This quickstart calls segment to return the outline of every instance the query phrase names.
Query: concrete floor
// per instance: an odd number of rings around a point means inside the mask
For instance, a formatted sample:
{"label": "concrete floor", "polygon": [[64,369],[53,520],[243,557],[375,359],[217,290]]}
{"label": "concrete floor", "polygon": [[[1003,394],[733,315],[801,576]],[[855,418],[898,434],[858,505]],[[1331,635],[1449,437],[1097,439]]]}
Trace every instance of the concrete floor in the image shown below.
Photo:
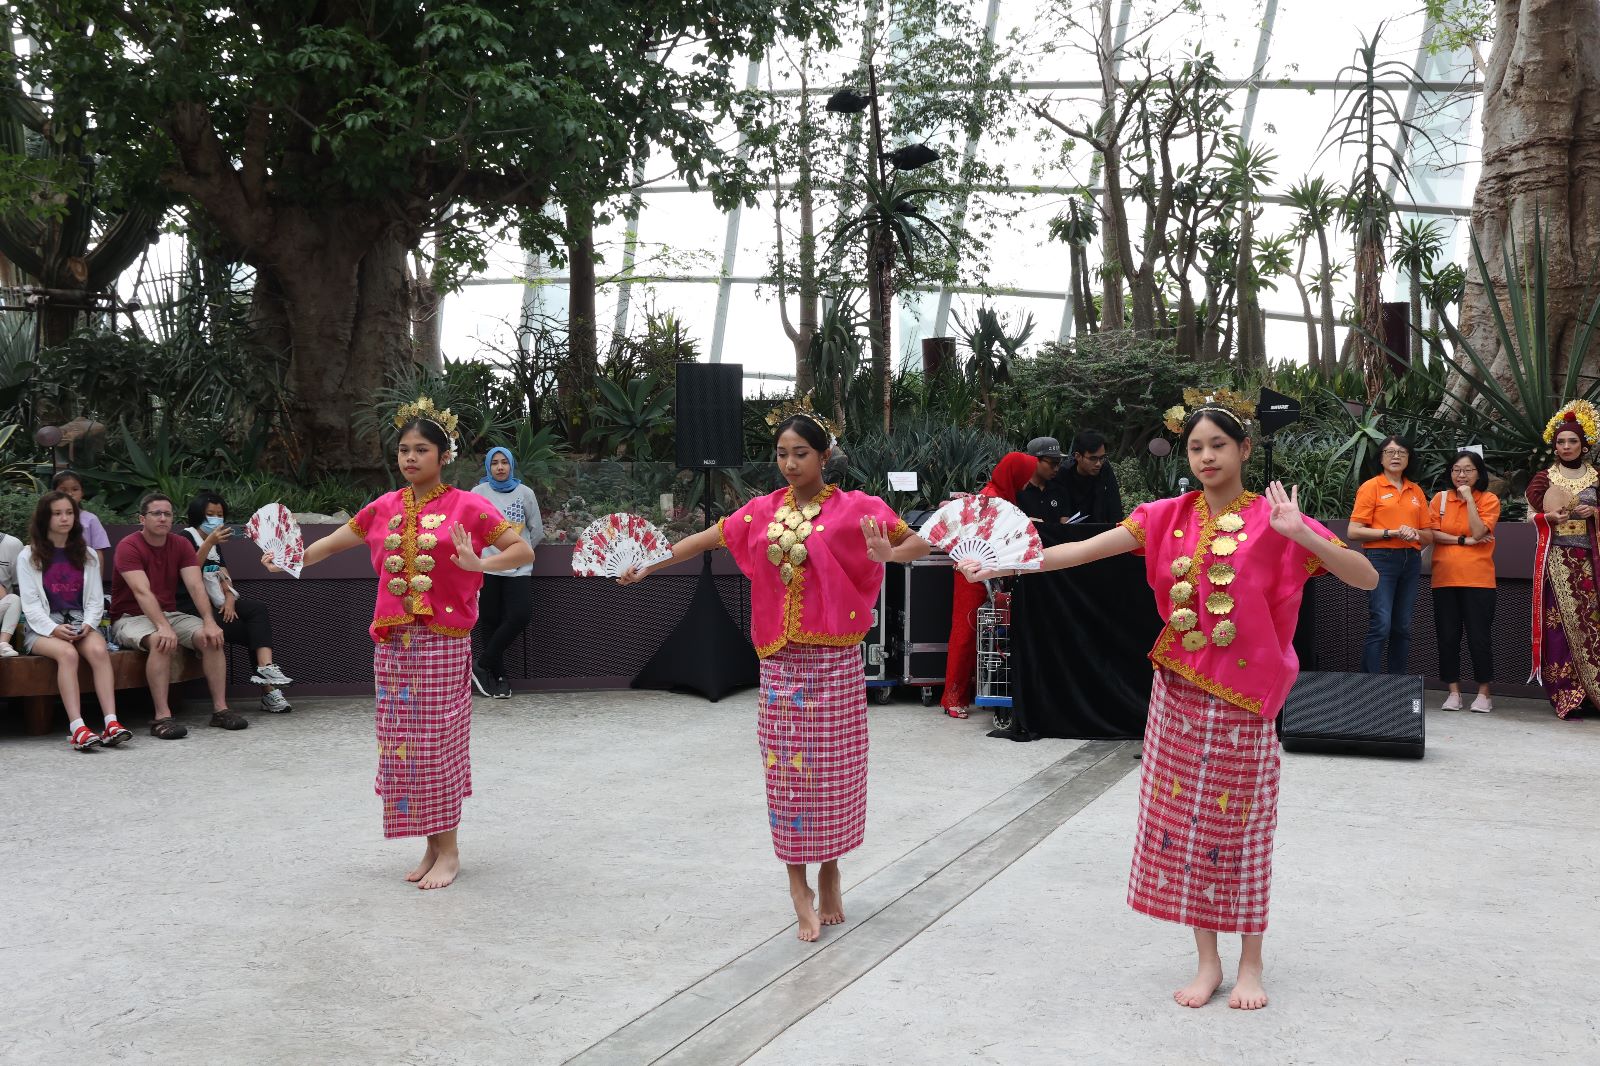
{"label": "concrete floor", "polygon": [[1051,741],[1022,745],[983,739],[984,721],[955,722],[909,703],[874,709],[868,842],[844,864],[851,923],[809,948],[794,942],[764,820],[749,695],[714,704],[660,693],[539,695],[479,704],[474,736],[476,796],[466,808],[463,878],[445,892],[420,893],[400,880],[421,846],[380,838],[369,704],[307,701],[290,717],[257,716],[242,734],[197,727],[182,743],[138,736],[129,750],[76,754],[61,737],[0,739],[0,821],[11,871],[0,912],[0,1063],[607,1063],[780,1064],[1353,1062],[1402,1063],[1600,1062],[1600,1031],[1589,993],[1600,952],[1600,857],[1594,825],[1600,722],[1560,723],[1544,708],[1507,702],[1493,715],[1431,714],[1428,758],[1420,763],[1286,754],[1268,961],[1272,1006],[1260,1013],[1179,1009],[1166,998],[1191,962],[1186,932],[1130,913],[1122,902],[1135,803],[1132,746]]}

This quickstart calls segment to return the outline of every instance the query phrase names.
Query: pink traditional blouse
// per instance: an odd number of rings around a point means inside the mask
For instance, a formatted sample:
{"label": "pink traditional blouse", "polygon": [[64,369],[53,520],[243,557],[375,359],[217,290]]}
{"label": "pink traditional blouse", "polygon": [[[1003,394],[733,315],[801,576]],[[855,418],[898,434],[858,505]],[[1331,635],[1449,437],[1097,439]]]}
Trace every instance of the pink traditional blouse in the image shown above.
{"label": "pink traditional blouse", "polygon": [[369,631],[376,642],[387,641],[391,628],[419,621],[438,634],[455,637],[468,637],[478,616],[477,597],[482,584],[482,573],[460,569],[450,559],[455,554],[451,532],[458,522],[469,532],[475,556],[512,526],[490,502],[476,494],[440,484],[418,501],[410,487],[386,494],[366,505],[349,523],[349,527],[367,542],[379,583],[373,621]]}
{"label": "pink traditional blouse", "polygon": [[[768,658],[790,643],[847,647],[860,643],[872,625],[872,615],[884,577],[884,565],[870,560],[860,527],[863,518],[875,518],[896,546],[911,534],[909,528],[885,502],[874,496],[828,485],[811,502],[818,508],[813,518],[803,514],[792,526],[778,520],[778,514],[793,505],[793,489],[784,489],[749,502],[719,523],[721,540],[752,585],[751,636],[759,657]],[[789,582],[783,581],[787,565]]]}
{"label": "pink traditional blouse", "polygon": [[[1270,504],[1257,493],[1244,492],[1219,515],[1212,516],[1202,491],[1142,504],[1121,524],[1140,541],[1136,553],[1146,558],[1147,578],[1166,624],[1149,654],[1151,661],[1233,705],[1271,720],[1281,708],[1298,674],[1298,659],[1292,644],[1305,582],[1324,571],[1319,557],[1270,528]],[[1316,521],[1305,520],[1317,536],[1343,547],[1343,542]]]}

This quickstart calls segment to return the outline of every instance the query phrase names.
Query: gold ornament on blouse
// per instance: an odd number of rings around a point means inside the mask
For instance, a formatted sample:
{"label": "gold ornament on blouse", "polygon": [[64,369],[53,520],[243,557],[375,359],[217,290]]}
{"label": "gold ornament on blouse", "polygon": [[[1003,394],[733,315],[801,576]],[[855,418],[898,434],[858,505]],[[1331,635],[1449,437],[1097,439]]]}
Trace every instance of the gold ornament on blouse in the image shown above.
{"label": "gold ornament on blouse", "polygon": [[415,559],[414,568],[423,573],[428,573],[435,567],[436,561],[434,557],[427,555],[420,555]]}
{"label": "gold ornament on blouse", "polygon": [[400,596],[406,592],[407,586],[407,581],[403,578],[393,578],[387,584],[387,588],[391,595]]}
{"label": "gold ornament on blouse", "polygon": [[386,536],[383,542],[384,550],[393,551],[399,548],[402,542],[401,535],[392,533]]}
{"label": "gold ornament on blouse", "polygon": [[1194,595],[1195,587],[1190,581],[1179,581],[1172,586],[1169,595],[1172,602],[1178,605],[1186,605]]}
{"label": "gold ornament on blouse", "polygon": [[1192,558],[1185,556],[1181,556],[1173,560],[1170,566],[1170,571],[1174,578],[1183,578],[1189,573],[1193,563]]}
{"label": "gold ornament on blouse", "polygon": [[1187,632],[1194,629],[1198,622],[1198,617],[1195,611],[1185,608],[1174,610],[1169,619],[1169,622],[1173,629],[1179,632]]}
{"label": "gold ornament on blouse", "polygon": [[442,514],[431,514],[423,516],[420,520],[422,528],[431,530],[436,529],[440,526],[447,520],[447,516]]}
{"label": "gold ornament on blouse", "polygon": [[405,561],[403,557],[399,555],[391,555],[384,560],[384,568],[391,573],[398,573],[405,568]]}
{"label": "gold ornament on blouse", "polygon": [[1185,649],[1191,652],[1197,651],[1203,648],[1206,644],[1206,638],[1205,633],[1196,630],[1185,633],[1182,639],[1182,644]]}
{"label": "gold ornament on blouse", "polygon": [[781,580],[786,586],[793,581],[798,567],[808,559],[809,555],[805,542],[816,529],[811,521],[821,513],[821,506],[814,502],[800,509],[786,503],[778,509],[767,529],[768,548],[767,557],[770,563],[779,566]]}
{"label": "gold ornament on blouse", "polygon": [[1217,591],[1211,593],[1206,599],[1206,607],[1209,613],[1217,615],[1226,615],[1234,609],[1235,603],[1234,598],[1226,592]]}
{"label": "gold ornament on blouse", "polygon": [[1238,514],[1225,514],[1217,519],[1216,527],[1223,532],[1230,534],[1236,533],[1243,529],[1245,522]]}
{"label": "gold ornament on blouse", "polygon": [[417,593],[425,593],[430,590],[432,586],[432,582],[430,577],[423,575],[411,577],[410,586],[413,591]]}
{"label": "gold ornament on blouse", "polygon": [[1223,620],[1216,625],[1212,632],[1212,641],[1218,648],[1225,648],[1233,642],[1237,635],[1237,627],[1231,620]]}
{"label": "gold ornament on blouse", "polygon": [[1212,565],[1207,572],[1207,578],[1215,586],[1224,587],[1230,585],[1236,578],[1237,572],[1231,565],[1219,562]]}
{"label": "gold ornament on blouse", "polygon": [[1225,557],[1233,555],[1238,550],[1238,541],[1231,537],[1223,536],[1215,539],[1212,544],[1211,551],[1214,555]]}
{"label": "gold ornament on blouse", "polygon": [[417,544],[419,548],[426,551],[430,551],[437,547],[438,543],[438,538],[435,534],[429,533],[423,533],[418,536]]}
{"label": "gold ornament on blouse", "polygon": [[394,530],[398,529],[403,521],[403,515],[397,514],[389,519],[388,527],[390,530]]}

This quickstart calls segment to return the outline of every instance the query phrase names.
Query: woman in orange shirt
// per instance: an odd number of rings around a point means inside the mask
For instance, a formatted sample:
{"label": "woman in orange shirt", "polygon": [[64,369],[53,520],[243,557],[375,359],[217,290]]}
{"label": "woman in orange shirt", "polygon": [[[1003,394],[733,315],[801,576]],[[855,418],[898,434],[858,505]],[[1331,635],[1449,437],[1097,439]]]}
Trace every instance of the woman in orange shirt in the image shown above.
{"label": "woman in orange shirt", "polygon": [[1460,673],[1460,646],[1464,627],[1478,691],[1470,709],[1486,713],[1493,710],[1490,688],[1493,675],[1491,631],[1495,608],[1496,588],[1493,532],[1500,513],[1500,500],[1487,490],[1489,473],[1481,456],[1465,449],[1457,454],[1450,469],[1452,491],[1438,493],[1429,508],[1437,527],[1430,532],[1434,544],[1432,582],[1440,677],[1450,688],[1441,710],[1461,710]]}
{"label": "woman in orange shirt", "polygon": [[1399,435],[1389,435],[1380,445],[1381,473],[1359,486],[1348,530],[1348,540],[1362,544],[1380,577],[1379,586],[1369,593],[1369,626],[1361,668],[1367,673],[1405,674],[1409,650],[1412,616],[1420,584],[1420,552],[1433,526],[1426,493],[1408,476],[1412,453],[1409,443]]}

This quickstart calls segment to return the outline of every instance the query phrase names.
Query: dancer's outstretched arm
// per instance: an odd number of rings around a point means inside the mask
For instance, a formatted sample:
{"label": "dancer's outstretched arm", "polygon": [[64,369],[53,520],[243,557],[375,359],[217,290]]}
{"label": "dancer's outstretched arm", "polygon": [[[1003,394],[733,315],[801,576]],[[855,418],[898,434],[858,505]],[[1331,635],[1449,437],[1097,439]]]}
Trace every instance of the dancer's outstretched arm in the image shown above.
{"label": "dancer's outstretched arm", "polygon": [[[1132,551],[1139,546],[1137,538],[1127,528],[1119,526],[1083,541],[1049,547],[1044,550],[1039,571],[1045,571],[1071,568]],[[971,581],[976,582],[1017,575],[1023,571],[981,570],[982,563],[976,560],[968,560],[959,564],[958,568]]]}
{"label": "dancer's outstretched arm", "polygon": [[618,584],[629,585],[637,582],[659,569],[692,559],[721,545],[721,532],[718,526],[713,526],[684,538],[672,545],[672,558],[653,565],[642,570],[631,568],[617,578]]}
{"label": "dancer's outstretched arm", "polygon": [[[329,535],[318,540],[307,547],[302,560],[302,571],[338,552],[365,545],[365,541],[348,525],[343,525]],[[278,573],[284,572],[272,562],[270,554],[263,553],[262,565],[271,572]]]}

